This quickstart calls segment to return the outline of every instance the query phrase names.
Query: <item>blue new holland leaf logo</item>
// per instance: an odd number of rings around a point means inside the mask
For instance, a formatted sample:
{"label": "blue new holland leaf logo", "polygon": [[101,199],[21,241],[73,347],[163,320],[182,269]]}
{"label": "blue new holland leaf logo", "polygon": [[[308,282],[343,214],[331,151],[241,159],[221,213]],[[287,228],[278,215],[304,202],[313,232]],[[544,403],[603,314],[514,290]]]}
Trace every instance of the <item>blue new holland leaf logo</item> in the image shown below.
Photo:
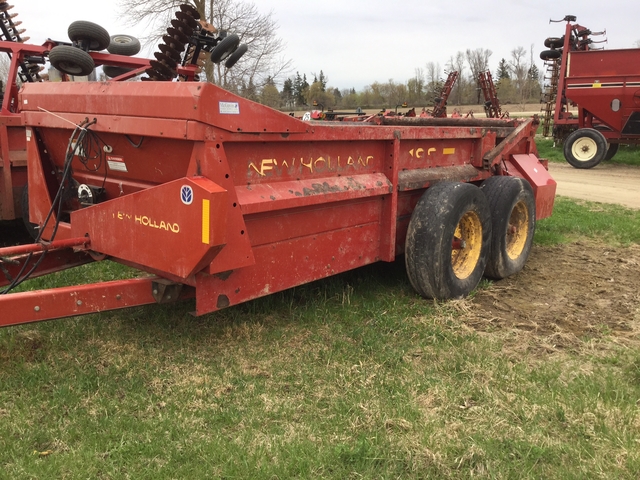
{"label": "blue new holland leaf logo", "polygon": [[185,185],[181,187],[181,198],[182,202],[186,205],[190,205],[192,204],[194,195],[193,194],[193,188],[187,185]]}

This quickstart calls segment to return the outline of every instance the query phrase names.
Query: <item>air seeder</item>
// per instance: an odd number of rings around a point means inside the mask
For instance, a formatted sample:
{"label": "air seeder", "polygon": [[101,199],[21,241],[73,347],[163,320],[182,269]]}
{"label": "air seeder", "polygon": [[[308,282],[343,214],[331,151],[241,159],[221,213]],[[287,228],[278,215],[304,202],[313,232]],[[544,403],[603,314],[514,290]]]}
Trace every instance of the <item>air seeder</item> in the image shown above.
{"label": "air seeder", "polygon": [[536,220],[551,215],[556,185],[537,156],[534,138],[538,120],[374,117],[364,122],[302,121],[205,82],[156,80],[141,82],[31,83],[23,87],[17,100],[25,135],[30,221],[38,226],[39,242],[0,250],[2,285],[16,285],[27,274],[34,276],[89,262],[112,260],[141,270],[138,278],[20,293],[0,294],[0,325],[10,325],[194,297],[197,316],[378,261],[391,262],[404,253],[409,279],[419,294],[429,298],[452,298],[468,294],[484,275],[498,279],[520,272],[530,252]]}
{"label": "air seeder", "polygon": [[[620,144],[640,144],[640,48],[604,50],[593,46],[603,41],[592,38],[604,35],[606,32],[594,32],[576,22],[576,16],[567,16],[561,21],[566,21],[565,34],[561,37],[546,38],[545,45],[549,49],[542,52],[541,57],[547,64],[549,85],[546,98],[545,135],[550,134],[552,117],[554,139],[564,142],[564,154],[567,161],[576,168],[591,168],[614,156]],[[577,114],[570,109],[577,106]]]}

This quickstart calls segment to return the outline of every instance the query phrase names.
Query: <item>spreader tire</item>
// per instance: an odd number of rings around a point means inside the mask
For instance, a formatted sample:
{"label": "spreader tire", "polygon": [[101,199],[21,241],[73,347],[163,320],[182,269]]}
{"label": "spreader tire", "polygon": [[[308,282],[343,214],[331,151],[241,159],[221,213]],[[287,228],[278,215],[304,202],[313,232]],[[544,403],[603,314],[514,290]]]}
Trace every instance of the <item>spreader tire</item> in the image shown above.
{"label": "spreader tire", "polygon": [[405,260],[407,273],[412,285],[419,294],[427,298],[441,299],[458,298],[467,295],[478,285],[485,269],[491,238],[491,216],[486,198],[479,188],[471,184],[446,182],[432,186],[426,190],[413,211],[408,228],[405,246]]}
{"label": "spreader tire", "polygon": [[528,181],[517,177],[493,176],[484,181],[480,188],[487,198],[492,220],[491,246],[489,251],[485,274],[489,278],[499,280],[519,272],[524,266],[531,251],[536,221],[536,211],[535,200],[532,188]]}
{"label": "spreader tire", "polygon": [[95,68],[95,64],[92,58],[87,52],[75,47],[64,45],[59,45],[52,48],[49,54],[49,60],[52,66],[58,70],[64,73],[75,76],[85,76],[90,74]]}
{"label": "spreader tire", "polygon": [[541,59],[547,61],[545,60],[557,59],[561,57],[563,53],[559,50],[545,50],[540,53],[540,57]]}
{"label": "spreader tire", "polygon": [[564,155],[567,162],[575,168],[586,169],[592,168],[599,164],[605,157],[607,153],[607,143],[603,134],[596,130],[591,128],[584,128],[573,131],[564,141]]}
{"label": "spreader tire", "polygon": [[232,68],[243,55],[247,52],[248,48],[247,44],[242,44],[228,57],[225,63],[225,68]]}
{"label": "spreader tire", "polygon": [[548,37],[544,42],[544,46],[549,49],[555,49],[563,47],[564,43],[564,38],[566,37],[562,36],[564,37]]}
{"label": "spreader tire", "polygon": [[607,152],[605,156],[604,161],[608,161],[612,159],[617,153],[619,148],[619,144],[617,143],[610,143],[608,146]]}
{"label": "spreader tire", "polygon": [[232,34],[222,39],[214,48],[211,54],[211,61],[216,64],[219,63],[233,53],[238,47],[240,41],[238,35]]}
{"label": "spreader tire", "polygon": [[29,219],[29,207],[28,186],[24,185],[22,192],[21,201],[22,219],[25,227],[30,236],[35,240],[38,235],[38,225],[30,222]]}
{"label": "spreader tire", "polygon": [[75,42],[85,41],[88,42],[88,49],[98,51],[106,49],[110,44],[111,38],[108,32],[101,26],[91,22],[85,21],[75,21],[68,26],[68,35],[70,39]]}
{"label": "spreader tire", "polygon": [[110,36],[110,42],[107,48],[108,53],[129,56],[133,56],[140,52],[141,46],[140,41],[133,36],[122,34]]}

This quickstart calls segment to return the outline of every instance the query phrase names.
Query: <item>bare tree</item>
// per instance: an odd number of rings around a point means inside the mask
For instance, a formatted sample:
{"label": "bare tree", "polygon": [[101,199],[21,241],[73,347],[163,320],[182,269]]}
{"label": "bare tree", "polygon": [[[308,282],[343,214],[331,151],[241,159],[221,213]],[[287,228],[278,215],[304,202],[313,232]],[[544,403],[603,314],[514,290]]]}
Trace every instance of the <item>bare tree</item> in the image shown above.
{"label": "bare tree", "polygon": [[237,92],[264,86],[269,79],[276,82],[286,73],[292,63],[283,56],[285,44],[276,34],[278,27],[271,12],[263,15],[252,2],[238,0],[119,0],[120,9],[126,13],[128,23],[133,24],[147,23],[152,27],[153,33],[145,39],[147,43],[156,43],[165,32],[180,4],[189,3],[197,9],[203,19],[217,27],[239,36],[240,42],[248,45],[248,51],[232,69],[225,68],[223,64],[213,64],[208,58],[205,64],[205,71],[207,80]]}
{"label": "bare tree", "polygon": [[524,104],[526,93],[526,86],[528,79],[528,74],[529,66],[526,61],[527,50],[520,46],[515,48],[511,52],[511,59],[509,62],[516,91],[520,97],[520,101]]}
{"label": "bare tree", "polygon": [[439,63],[429,62],[426,65],[427,74],[425,90],[427,100],[429,104],[433,104],[434,100],[440,93],[442,88],[443,82],[441,78],[442,73],[441,68]]}
{"label": "bare tree", "polygon": [[[492,54],[492,50],[479,48],[474,50],[468,49],[466,51],[466,58],[471,70],[472,80],[472,84],[476,84],[479,74],[488,70],[489,66],[489,59]],[[476,88],[477,96],[476,103],[480,105],[481,96],[481,92],[479,88]]]}

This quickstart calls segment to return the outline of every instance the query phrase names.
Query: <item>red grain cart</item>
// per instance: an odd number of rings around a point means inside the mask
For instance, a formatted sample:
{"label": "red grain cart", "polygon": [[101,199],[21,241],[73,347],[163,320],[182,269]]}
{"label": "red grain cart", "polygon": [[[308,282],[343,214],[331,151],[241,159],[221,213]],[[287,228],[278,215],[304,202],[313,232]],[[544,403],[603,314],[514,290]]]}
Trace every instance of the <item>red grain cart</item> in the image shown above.
{"label": "red grain cart", "polygon": [[[592,168],[604,160],[612,158],[618,150],[619,144],[640,144],[640,49],[601,50],[593,48],[592,36],[602,34],[593,32],[575,22],[576,18],[568,15],[564,37],[548,38],[544,44],[551,49],[542,52],[541,57],[558,68],[554,116],[554,137],[564,142],[564,154],[567,161],[576,168]],[[577,116],[569,110],[570,105],[578,108]]]}
{"label": "red grain cart", "polygon": [[40,226],[41,243],[0,250],[2,285],[16,285],[27,273],[32,276],[107,258],[139,269],[153,276],[41,291],[0,295],[0,325],[10,325],[192,297],[199,315],[378,261],[391,261],[404,252],[410,281],[421,295],[431,298],[451,298],[468,294],[484,275],[499,279],[520,271],[529,253],[537,219],[551,215],[556,185],[538,158],[534,140],[537,120],[375,118],[366,123],[301,121],[207,83],[149,81],[70,84],[37,83],[25,85],[19,97],[22,122],[26,128],[30,221]]}

